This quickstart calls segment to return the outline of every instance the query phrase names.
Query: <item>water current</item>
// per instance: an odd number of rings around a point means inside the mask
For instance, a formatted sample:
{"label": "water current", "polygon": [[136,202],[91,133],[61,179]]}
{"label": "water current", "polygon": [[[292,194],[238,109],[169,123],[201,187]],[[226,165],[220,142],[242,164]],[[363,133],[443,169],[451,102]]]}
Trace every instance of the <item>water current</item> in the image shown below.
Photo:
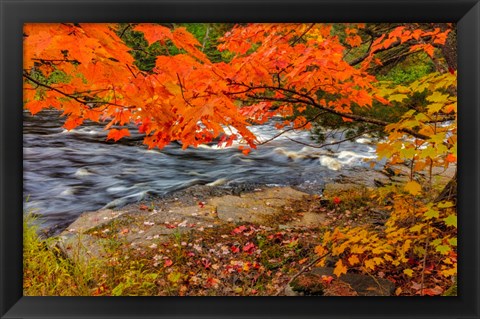
{"label": "water current", "polygon": [[[24,211],[33,211],[42,216],[46,227],[73,222],[82,212],[117,207],[155,196],[161,196],[194,185],[213,185],[223,187],[232,187],[243,184],[282,185],[293,185],[311,192],[320,192],[325,183],[360,166],[368,166],[364,158],[375,158],[375,148],[364,138],[321,149],[309,147],[291,140],[313,144],[309,131],[289,132],[259,147],[246,156],[235,146],[230,148],[219,148],[215,145],[204,146],[183,150],[179,144],[173,143],[161,150],[149,150],[142,143],[142,135],[132,128],[132,135],[115,143],[106,140],[107,133],[102,124],[88,123],[69,132],[62,127],[64,119],[55,111],[43,111],[34,116],[24,112],[23,131],[23,177]],[[278,134],[273,122],[263,125],[250,127],[260,140],[267,140]],[[343,139],[342,133],[335,133],[326,142]]]}

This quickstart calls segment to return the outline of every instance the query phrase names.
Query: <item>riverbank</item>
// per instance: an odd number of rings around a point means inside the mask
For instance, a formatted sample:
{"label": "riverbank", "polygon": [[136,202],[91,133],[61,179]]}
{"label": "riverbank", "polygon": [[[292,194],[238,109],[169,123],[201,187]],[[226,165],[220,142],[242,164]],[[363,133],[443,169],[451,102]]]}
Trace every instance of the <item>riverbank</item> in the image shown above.
{"label": "riverbank", "polygon": [[[354,271],[337,278],[332,275],[336,260],[331,260],[321,267],[316,264],[315,248],[320,243],[324,233],[343,226],[364,226],[382,233],[389,216],[389,210],[371,199],[377,186],[405,179],[405,174],[399,169],[395,171],[360,173],[356,175],[340,177],[336,182],[326,184],[321,194],[287,186],[245,185],[233,188],[198,185],[164,196],[114,209],[105,209],[85,213],[58,235],[36,243],[31,231],[28,236],[30,244],[25,259],[25,295],[265,295],[410,295],[405,278],[383,278]],[[48,288],[45,283],[61,280]],[[443,176],[444,182],[452,172],[448,172]],[[67,282],[70,289],[61,288]],[[52,269],[62,270],[59,275]]]}
{"label": "riverbank", "polygon": [[[323,232],[334,224],[340,223],[345,216],[340,214],[328,186],[323,197],[302,192],[289,187],[265,187],[232,191],[208,186],[195,186],[181,192],[170,198],[132,205],[119,210],[103,210],[84,214],[56,238],[49,241],[50,248],[56,250],[63,262],[70,261],[72,266],[86,274],[87,280],[93,283],[89,291],[84,290],[85,284],[79,285],[81,294],[96,295],[265,295],[284,294],[284,287],[292,275],[311,259],[314,248]],[[357,186],[348,190],[350,198],[343,197],[345,205],[354,200],[367,196],[367,190]],[[71,290],[66,290],[68,294],[76,294]]]}

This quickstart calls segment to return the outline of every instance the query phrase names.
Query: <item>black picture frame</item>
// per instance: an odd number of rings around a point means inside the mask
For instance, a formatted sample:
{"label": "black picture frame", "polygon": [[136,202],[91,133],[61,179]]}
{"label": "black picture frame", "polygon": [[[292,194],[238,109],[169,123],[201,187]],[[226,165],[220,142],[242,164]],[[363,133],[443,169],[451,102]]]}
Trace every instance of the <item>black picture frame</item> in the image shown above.
{"label": "black picture frame", "polygon": [[[270,0],[249,1],[227,0],[97,1],[58,1],[54,0],[24,1],[0,0],[1,41],[1,105],[0,110],[1,132],[0,155],[1,162],[0,213],[1,240],[0,318],[65,318],[142,317],[177,318],[204,317],[235,318],[278,318],[282,317],[337,318],[479,318],[479,247],[479,202],[480,72],[480,4],[478,0],[425,0],[421,1],[333,0]],[[329,297],[149,297],[22,297],[22,290],[22,81],[22,24],[32,22],[289,22],[294,21],[315,22],[458,22],[458,27],[459,131],[458,206],[459,240],[458,297],[345,297],[341,298]]]}

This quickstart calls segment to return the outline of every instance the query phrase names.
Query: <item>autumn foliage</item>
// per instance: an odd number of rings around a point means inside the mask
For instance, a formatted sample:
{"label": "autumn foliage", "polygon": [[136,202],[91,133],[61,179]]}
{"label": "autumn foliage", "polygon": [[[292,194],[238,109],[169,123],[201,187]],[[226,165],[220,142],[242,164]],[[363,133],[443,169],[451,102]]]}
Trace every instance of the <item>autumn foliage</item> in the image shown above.
{"label": "autumn foliage", "polygon": [[[384,187],[372,199],[386,205],[391,217],[382,233],[364,227],[335,229],[325,235],[317,249],[317,254],[336,258],[335,274],[340,275],[350,270],[372,273],[393,269],[407,278],[414,278],[420,283],[419,294],[437,294],[435,280],[426,281],[426,277],[453,278],[456,274],[456,203],[453,197],[436,198],[433,191],[432,171],[436,168],[446,168],[457,163],[457,128],[456,66],[450,65],[441,51],[454,29],[454,25],[414,24],[395,25],[378,34],[363,24],[347,24],[340,37],[331,24],[300,24],[259,24],[237,25],[219,39],[218,51],[228,53],[229,58],[215,63],[203,52],[201,43],[183,27],[174,28],[159,24],[134,24],[127,26],[142,33],[149,44],[157,43],[176,47],[178,53],[158,55],[152,71],[142,71],[137,66],[118,26],[114,24],[26,24],[24,30],[24,108],[35,114],[46,108],[59,109],[65,117],[64,128],[71,130],[88,120],[106,123],[107,138],[116,141],[131,134],[125,124],[135,124],[140,132],[145,134],[144,143],[150,148],[161,148],[173,141],[179,141],[185,148],[215,141],[226,147],[238,140],[244,153],[256,148],[258,142],[248,126],[265,123],[273,117],[281,117],[285,122],[277,124],[277,128],[311,129],[313,123],[324,114],[336,115],[346,122],[360,122],[377,126],[386,136],[377,146],[378,158],[387,160],[387,165],[407,164],[410,170],[408,183]],[[404,86],[379,80],[375,70],[393,61],[412,54],[423,54],[435,64],[436,70]],[[368,110],[376,105],[393,108],[408,106],[397,121],[391,122],[361,113],[356,110]],[[52,74],[62,74],[61,81],[50,81]],[[340,197],[334,203],[341,205]]]}

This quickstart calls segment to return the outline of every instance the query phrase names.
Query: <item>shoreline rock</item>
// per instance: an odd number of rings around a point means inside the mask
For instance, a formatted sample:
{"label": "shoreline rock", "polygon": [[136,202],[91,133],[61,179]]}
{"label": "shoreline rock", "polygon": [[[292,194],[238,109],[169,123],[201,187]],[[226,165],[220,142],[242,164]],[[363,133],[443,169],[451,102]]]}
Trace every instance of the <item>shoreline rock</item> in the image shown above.
{"label": "shoreline rock", "polygon": [[[348,273],[336,278],[333,273],[334,268],[330,267],[315,267],[312,270],[301,275],[284,289],[287,296],[350,296],[390,296],[394,293],[395,285],[390,281],[386,279],[377,277],[359,274]],[[331,282],[326,282],[322,279],[326,277],[332,277]]]}
{"label": "shoreline rock", "polygon": [[115,235],[117,239],[123,241],[134,247],[147,247],[156,242],[167,239],[169,235],[194,231],[202,231],[206,228],[211,228],[230,223],[236,224],[249,223],[262,224],[271,227],[277,227],[281,224],[287,228],[320,226],[325,220],[325,212],[308,212],[305,207],[293,207],[295,203],[307,201],[315,196],[294,189],[290,187],[267,187],[248,189],[235,195],[228,191],[215,189],[208,186],[194,186],[167,198],[158,198],[151,201],[150,205],[143,203],[132,204],[117,210],[107,209],[84,213],[57,237],[57,247],[68,257],[76,262],[87,262],[93,257],[102,258],[105,242],[102,237]]}

